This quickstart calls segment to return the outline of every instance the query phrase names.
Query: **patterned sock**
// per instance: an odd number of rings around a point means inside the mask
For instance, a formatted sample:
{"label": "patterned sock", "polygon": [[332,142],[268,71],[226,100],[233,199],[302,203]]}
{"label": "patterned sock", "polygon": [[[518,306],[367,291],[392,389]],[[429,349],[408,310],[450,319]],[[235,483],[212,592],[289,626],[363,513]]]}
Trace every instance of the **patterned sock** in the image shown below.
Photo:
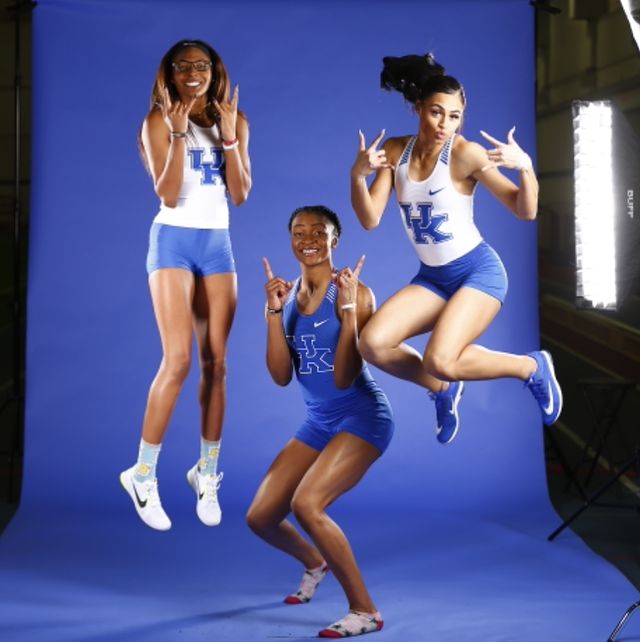
{"label": "patterned sock", "polygon": [[141,482],[156,479],[156,468],[159,455],[161,450],[162,444],[150,444],[141,439],[139,449],[136,470],[134,476],[137,482]]}
{"label": "patterned sock", "polygon": [[209,441],[201,437],[200,456],[198,467],[198,471],[203,475],[217,475],[217,467],[220,448],[220,440],[216,441]]}
{"label": "patterned sock", "polygon": [[312,598],[318,586],[328,571],[328,565],[324,563],[313,569],[305,569],[301,583],[296,593],[291,594],[285,597],[284,602],[288,604],[303,604],[309,602]]}

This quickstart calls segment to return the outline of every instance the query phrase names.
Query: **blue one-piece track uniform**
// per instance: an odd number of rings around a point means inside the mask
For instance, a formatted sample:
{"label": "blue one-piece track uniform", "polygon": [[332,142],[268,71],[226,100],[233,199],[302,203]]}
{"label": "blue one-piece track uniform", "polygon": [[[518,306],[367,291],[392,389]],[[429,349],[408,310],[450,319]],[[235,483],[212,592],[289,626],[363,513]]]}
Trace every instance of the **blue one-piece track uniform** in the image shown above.
{"label": "blue one-piece track uniform", "polygon": [[390,442],[394,429],[392,411],[387,398],[373,378],[366,364],[350,387],[343,390],[336,387],[334,380],[334,362],[341,326],[335,307],[337,288],[334,283],[330,283],[320,306],[313,315],[304,315],[298,310],[296,297],[300,284],[299,278],[292,289],[283,309],[284,330],[307,409],[307,418],[295,435],[297,439],[317,450],[322,450],[335,434],[342,432],[351,433],[365,440],[384,452]]}

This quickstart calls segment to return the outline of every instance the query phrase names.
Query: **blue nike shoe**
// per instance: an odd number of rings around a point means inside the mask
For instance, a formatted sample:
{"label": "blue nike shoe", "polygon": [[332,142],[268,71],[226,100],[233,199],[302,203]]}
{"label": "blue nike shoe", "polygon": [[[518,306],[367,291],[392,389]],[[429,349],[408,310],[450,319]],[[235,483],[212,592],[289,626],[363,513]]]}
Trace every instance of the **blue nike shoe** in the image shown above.
{"label": "blue nike shoe", "polygon": [[459,427],[458,405],[464,390],[464,382],[461,381],[457,382],[450,382],[447,390],[436,393],[431,392],[430,395],[435,401],[437,421],[436,434],[438,441],[443,444],[448,444],[454,439],[458,431]]}
{"label": "blue nike shoe", "polygon": [[537,368],[525,383],[537,401],[540,407],[544,424],[548,426],[554,423],[558,418],[562,409],[563,400],[561,388],[556,378],[552,359],[550,354],[546,351],[537,351],[527,354],[535,360],[537,364]]}

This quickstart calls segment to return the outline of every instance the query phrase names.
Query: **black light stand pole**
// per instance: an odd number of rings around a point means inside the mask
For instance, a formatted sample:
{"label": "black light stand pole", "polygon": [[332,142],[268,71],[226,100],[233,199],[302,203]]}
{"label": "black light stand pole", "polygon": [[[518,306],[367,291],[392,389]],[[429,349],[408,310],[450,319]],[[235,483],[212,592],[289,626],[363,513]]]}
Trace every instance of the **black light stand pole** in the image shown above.
{"label": "black light stand pole", "polygon": [[613,642],[624,626],[633,612],[640,606],[640,600],[631,605],[619,621],[611,634],[606,642]]}
{"label": "black light stand pole", "polygon": [[30,0],[19,0],[6,9],[15,12],[14,21],[14,187],[13,220],[13,239],[14,265],[12,301],[13,345],[12,381],[11,395],[0,406],[0,412],[4,412],[12,403],[16,405],[15,427],[8,454],[9,464],[9,473],[8,494],[10,499],[14,499],[15,461],[21,459],[24,416],[24,383],[22,377],[24,358],[24,334],[21,322],[23,310],[23,301],[21,285],[22,275],[21,263],[22,257],[22,238],[21,227],[22,223],[21,172],[21,110],[22,106],[21,19],[33,9],[37,3]]}
{"label": "black light stand pole", "polygon": [[618,470],[614,476],[583,501],[582,505],[557,528],[547,537],[548,541],[552,541],[579,516],[586,510],[630,469],[635,467],[637,471],[640,470],[640,450],[636,449],[634,457],[626,463]]}

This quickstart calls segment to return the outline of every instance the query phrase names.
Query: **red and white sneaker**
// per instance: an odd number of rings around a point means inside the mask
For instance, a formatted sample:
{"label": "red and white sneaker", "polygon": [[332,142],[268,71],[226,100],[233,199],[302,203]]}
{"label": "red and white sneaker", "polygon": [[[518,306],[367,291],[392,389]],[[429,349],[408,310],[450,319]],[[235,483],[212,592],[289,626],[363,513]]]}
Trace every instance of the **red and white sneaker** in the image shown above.
{"label": "red and white sneaker", "polygon": [[328,638],[342,638],[360,635],[381,630],[384,624],[381,613],[377,611],[374,613],[366,613],[358,611],[350,610],[348,614],[340,620],[319,632],[319,637]]}
{"label": "red and white sneaker", "polygon": [[303,604],[309,602],[313,596],[318,586],[329,570],[326,563],[314,569],[305,569],[298,591],[285,597],[284,602],[288,604]]}

